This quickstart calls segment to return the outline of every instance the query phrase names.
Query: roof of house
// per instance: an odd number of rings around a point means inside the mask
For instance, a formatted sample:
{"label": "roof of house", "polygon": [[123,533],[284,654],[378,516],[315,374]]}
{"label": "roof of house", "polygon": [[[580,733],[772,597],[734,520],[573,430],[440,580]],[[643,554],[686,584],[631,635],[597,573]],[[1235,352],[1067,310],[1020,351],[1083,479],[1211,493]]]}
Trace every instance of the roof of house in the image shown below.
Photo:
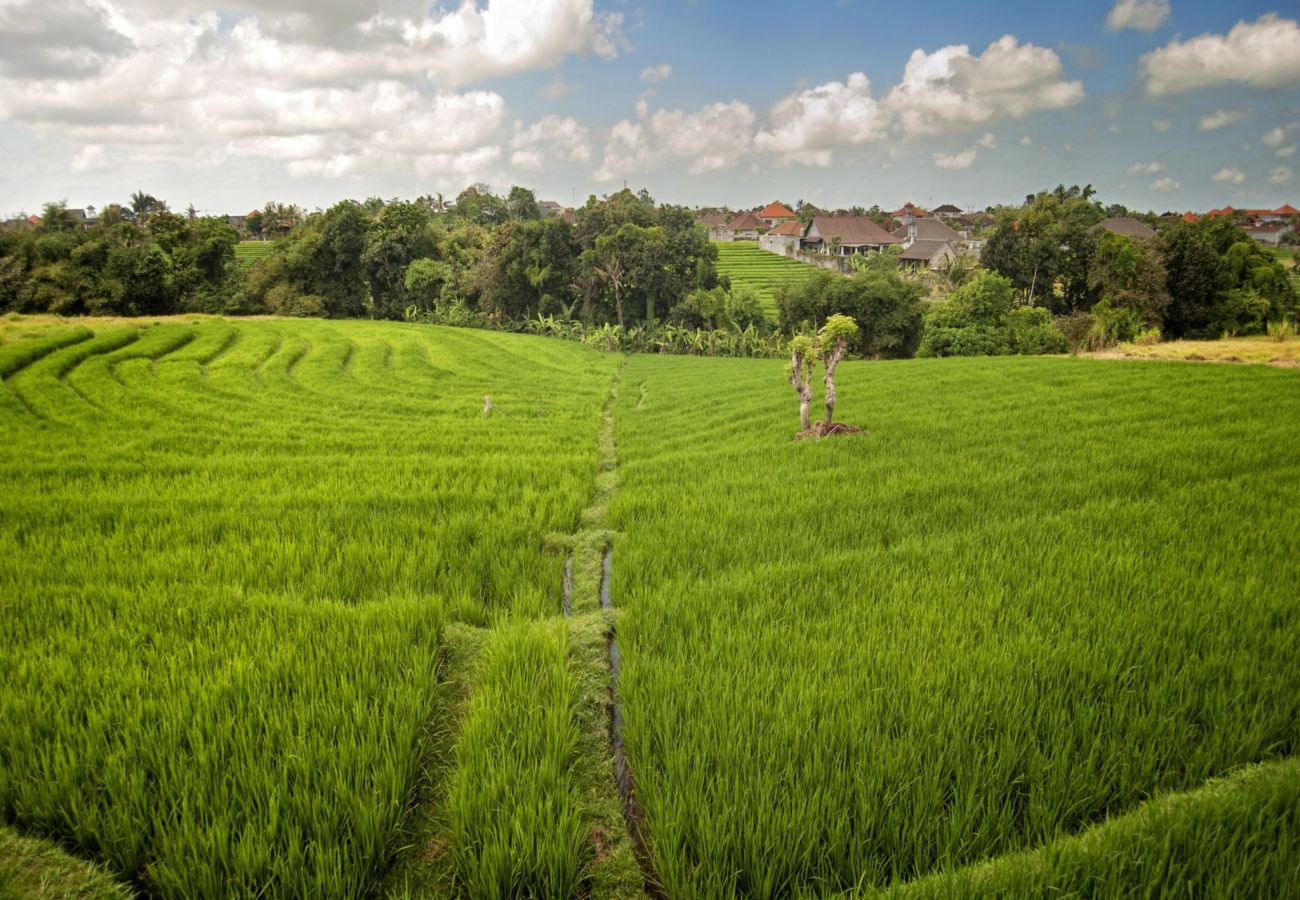
{"label": "roof of house", "polygon": [[1253,233],[1272,233],[1285,230],[1289,230],[1293,227],[1289,223],[1275,222],[1270,223],[1260,223],[1247,226],[1246,231]]}
{"label": "roof of house", "polygon": [[1289,204],[1285,204],[1272,212],[1274,213],[1272,214],[1284,216],[1296,216],[1300,215],[1300,210],[1297,209]]}
{"label": "roof of house", "polygon": [[1213,209],[1205,213],[1206,217],[1211,217],[1230,216],[1238,212],[1231,207],[1228,206],[1220,209]]}
{"label": "roof of house", "polygon": [[931,218],[918,218],[908,225],[901,226],[892,232],[898,238],[905,239],[909,236],[911,228],[915,228],[915,238],[919,241],[937,240],[942,241],[957,241],[962,239],[961,235],[945,223],[937,219]]}
{"label": "roof of house", "polygon": [[1103,220],[1090,228],[1089,231],[1105,230],[1115,234],[1141,239],[1154,237],[1157,233],[1144,223],[1136,219],[1125,217],[1111,217]]}
{"label": "roof of house", "polygon": [[899,218],[904,216],[921,217],[927,217],[928,213],[922,208],[910,202],[907,202],[897,210],[890,214],[894,217]]}
{"label": "roof of house", "polygon": [[1199,221],[1202,217],[1193,212],[1190,211],[1183,213],[1181,217],[1184,222],[1190,223]]}
{"label": "roof of house", "polygon": [[751,213],[740,213],[726,225],[727,230],[736,231],[767,230],[767,225],[763,221]]}
{"label": "roof of house", "polygon": [[932,211],[935,215],[940,213],[957,215],[962,213],[962,210],[957,206],[950,204],[945,204]]}
{"label": "roof of house", "polygon": [[775,201],[766,206],[762,211],[757,214],[759,218],[786,218],[791,219],[796,218],[796,214],[784,205]]}
{"label": "roof of house", "polygon": [[701,224],[707,227],[715,227],[727,224],[728,218],[724,213],[706,213],[698,216],[697,221]]}
{"label": "roof of house", "polygon": [[569,224],[576,225],[576,212],[571,208],[565,208],[560,217]]}
{"label": "roof of house", "polygon": [[788,236],[792,236],[797,237],[801,236],[804,230],[804,226],[797,221],[789,221],[779,223],[769,231],[769,235]]}
{"label": "roof of house", "polygon": [[841,246],[885,245],[901,243],[901,239],[892,235],[871,219],[863,216],[837,216],[825,217],[817,216],[812,221],[824,241],[829,242],[838,237]]}
{"label": "roof of house", "polygon": [[900,255],[899,259],[904,260],[929,261],[946,247],[951,251],[955,252],[952,242],[945,240],[917,240]]}

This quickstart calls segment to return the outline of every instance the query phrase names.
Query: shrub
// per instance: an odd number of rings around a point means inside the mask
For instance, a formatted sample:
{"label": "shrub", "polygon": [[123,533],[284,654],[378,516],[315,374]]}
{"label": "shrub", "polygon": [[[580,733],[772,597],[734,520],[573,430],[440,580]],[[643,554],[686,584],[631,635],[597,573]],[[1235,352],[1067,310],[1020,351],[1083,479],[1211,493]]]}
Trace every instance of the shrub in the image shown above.
{"label": "shrub", "polygon": [[1089,341],[1093,349],[1099,350],[1114,346],[1120,343],[1133,341],[1144,326],[1140,314],[1132,308],[1113,306],[1109,299],[1103,299],[1094,306],[1092,312],[1094,324]]}
{"label": "shrub", "polygon": [[1032,355],[1066,353],[1071,347],[1065,336],[1053,322],[1047,309],[1040,307],[1022,307],[1012,310],[1007,317],[1008,342],[1011,354]]}
{"label": "shrub", "polygon": [[1070,353],[1076,355],[1087,346],[1089,336],[1092,332],[1096,320],[1088,313],[1076,312],[1055,317],[1054,324],[1064,337]]}

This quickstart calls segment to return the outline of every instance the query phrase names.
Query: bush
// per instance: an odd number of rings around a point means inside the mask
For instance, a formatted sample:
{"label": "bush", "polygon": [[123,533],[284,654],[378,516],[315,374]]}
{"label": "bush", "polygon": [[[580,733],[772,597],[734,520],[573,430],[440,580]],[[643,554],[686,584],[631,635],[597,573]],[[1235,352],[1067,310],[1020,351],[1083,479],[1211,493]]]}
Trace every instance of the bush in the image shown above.
{"label": "bush", "polygon": [[1076,355],[1087,346],[1089,338],[1096,322],[1089,313],[1076,312],[1055,317],[1054,324],[1058,330],[1064,337],[1070,353]]}
{"label": "bush", "polygon": [[1021,307],[1011,311],[1007,317],[1008,342],[1011,353],[1025,355],[1057,354],[1067,352],[1071,347],[1066,337],[1054,323],[1047,309],[1040,307]]}
{"label": "bush", "polygon": [[897,273],[878,267],[867,267],[849,278],[820,268],[811,274],[802,284],[780,286],[775,293],[781,330],[787,334],[794,334],[806,328],[818,329],[830,316],[838,314],[853,318],[861,329],[849,348],[851,354],[880,358],[907,358],[915,355],[921,340],[923,323],[921,295],[924,289],[920,284],[903,280]]}
{"label": "bush", "polygon": [[1093,306],[1092,314],[1094,325],[1089,340],[1092,349],[1099,350],[1114,346],[1120,343],[1133,341],[1143,329],[1143,322],[1139,313],[1131,308],[1113,306],[1109,299],[1104,299]]}

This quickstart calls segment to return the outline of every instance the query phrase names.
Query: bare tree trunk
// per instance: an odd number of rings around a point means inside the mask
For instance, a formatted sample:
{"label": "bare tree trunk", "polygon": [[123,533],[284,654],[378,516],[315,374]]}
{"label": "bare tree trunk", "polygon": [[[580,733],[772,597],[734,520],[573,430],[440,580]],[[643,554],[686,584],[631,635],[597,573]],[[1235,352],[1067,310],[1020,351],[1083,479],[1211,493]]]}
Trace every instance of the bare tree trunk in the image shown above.
{"label": "bare tree trunk", "polygon": [[811,429],[810,415],[810,405],[813,393],[812,380],[812,364],[811,355],[807,358],[796,348],[792,353],[790,373],[789,378],[792,385],[796,390],[800,399],[800,411],[801,431],[805,433]]}
{"label": "bare tree trunk", "polygon": [[835,349],[825,361],[826,369],[824,378],[826,415],[825,422],[828,426],[832,423],[835,404],[837,399],[834,381],[834,375],[838,365],[845,353],[846,347],[837,345]]}
{"label": "bare tree trunk", "polygon": [[621,285],[615,284],[615,289],[616,309],[618,322],[620,329],[624,329],[624,316],[623,305],[621,295]]}

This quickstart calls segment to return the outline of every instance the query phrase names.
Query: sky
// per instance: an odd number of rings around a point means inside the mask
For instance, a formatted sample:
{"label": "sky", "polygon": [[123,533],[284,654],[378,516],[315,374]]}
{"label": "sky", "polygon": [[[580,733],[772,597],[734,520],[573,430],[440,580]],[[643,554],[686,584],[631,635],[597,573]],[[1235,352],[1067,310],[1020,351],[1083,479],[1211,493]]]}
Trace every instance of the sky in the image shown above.
{"label": "sky", "polygon": [[1300,204],[1300,2],[1192,2],[1188,0],[1110,0],[1092,3],[930,2],[919,7],[864,0],[711,2],[707,0],[466,0],[462,2],[310,0],[0,0],[0,216],[37,211],[48,200],[101,207],[142,191],[209,214],[242,213],[274,200],[316,209],[346,198],[447,196],[480,181],[503,193],[514,183],[569,206],[628,185],[675,204],[746,207],[778,199],[827,207],[1013,203],[1055,184],[1093,184],[1101,200],[1157,211]]}

